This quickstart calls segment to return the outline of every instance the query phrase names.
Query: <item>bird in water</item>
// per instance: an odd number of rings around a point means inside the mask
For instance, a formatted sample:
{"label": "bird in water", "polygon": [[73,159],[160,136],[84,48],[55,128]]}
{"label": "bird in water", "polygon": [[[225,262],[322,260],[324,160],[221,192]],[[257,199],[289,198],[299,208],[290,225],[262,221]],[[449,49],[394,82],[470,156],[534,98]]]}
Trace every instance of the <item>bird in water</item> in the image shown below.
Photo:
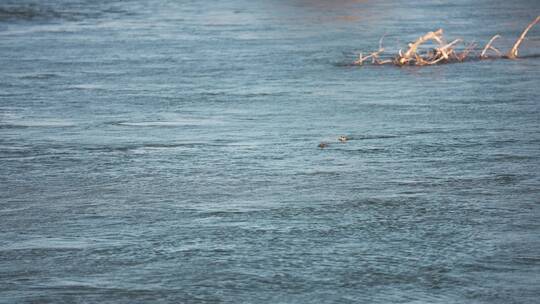
{"label": "bird in water", "polygon": [[347,142],[349,138],[345,136],[339,136],[338,140],[343,143]]}
{"label": "bird in water", "polygon": [[323,142],[322,142],[317,146],[322,149],[328,147],[328,144]]}

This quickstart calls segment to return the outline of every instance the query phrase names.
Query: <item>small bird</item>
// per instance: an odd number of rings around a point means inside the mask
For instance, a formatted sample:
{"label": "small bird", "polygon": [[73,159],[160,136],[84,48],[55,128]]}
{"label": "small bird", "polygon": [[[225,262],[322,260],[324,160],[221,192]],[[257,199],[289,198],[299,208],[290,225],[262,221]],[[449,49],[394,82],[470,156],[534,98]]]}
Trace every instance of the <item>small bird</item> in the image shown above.
{"label": "small bird", "polygon": [[322,149],[328,147],[328,144],[323,142],[322,142],[317,146]]}
{"label": "small bird", "polygon": [[343,136],[339,136],[338,140],[343,143],[347,142],[348,138],[349,137]]}

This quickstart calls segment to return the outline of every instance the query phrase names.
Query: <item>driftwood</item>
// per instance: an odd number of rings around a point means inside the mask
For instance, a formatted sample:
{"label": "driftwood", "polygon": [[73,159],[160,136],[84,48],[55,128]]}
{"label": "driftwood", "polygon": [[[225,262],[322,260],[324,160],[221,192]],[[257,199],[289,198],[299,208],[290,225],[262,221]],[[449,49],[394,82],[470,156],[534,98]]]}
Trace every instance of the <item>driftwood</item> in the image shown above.
{"label": "driftwood", "polygon": [[496,51],[499,56],[501,56],[501,55],[500,51],[492,46],[492,43],[497,39],[501,37],[500,35],[496,35],[491,38],[482,51],[480,55],[480,58],[487,58],[487,56],[485,55],[487,51],[491,49],[492,50]]}
{"label": "driftwood", "polygon": [[[460,39],[456,39],[448,44],[444,38],[442,29],[427,33],[408,45],[408,49],[404,52],[400,49],[397,55],[383,60],[383,54],[385,50],[382,45],[383,37],[379,42],[379,49],[364,56],[361,52],[358,59],[354,61],[354,65],[362,65],[370,60],[371,64],[383,65],[384,64],[393,64],[398,66],[411,65],[421,66],[438,64],[442,63],[459,62],[475,58],[481,59],[496,58],[501,58],[514,59],[518,57],[518,51],[527,34],[534,25],[540,22],[540,15],[527,26],[513,46],[504,57],[501,52],[493,46],[494,41],[500,37],[500,35],[496,35],[491,38],[481,51],[479,55],[476,49],[476,44],[472,43],[464,47],[463,46],[461,52],[457,46],[464,42]],[[421,52],[421,47],[429,42],[435,43],[435,47],[427,51]],[[489,50],[495,52],[495,55],[488,55]]]}
{"label": "driftwood", "polygon": [[423,36],[419,38],[413,43],[409,43],[409,49],[403,55],[400,49],[399,54],[400,56],[396,59],[398,64],[403,65],[415,61],[422,63],[428,63],[428,61],[424,60],[422,57],[418,56],[417,51],[418,47],[428,41],[433,40],[442,45],[442,39],[443,31],[444,30],[440,29],[434,32],[429,32]]}
{"label": "driftwood", "polygon": [[540,16],[537,16],[535,20],[534,20],[527,26],[513,46],[506,56],[511,59],[517,58],[518,54],[518,51],[519,47],[523,41],[529,30],[536,24],[540,21]]}

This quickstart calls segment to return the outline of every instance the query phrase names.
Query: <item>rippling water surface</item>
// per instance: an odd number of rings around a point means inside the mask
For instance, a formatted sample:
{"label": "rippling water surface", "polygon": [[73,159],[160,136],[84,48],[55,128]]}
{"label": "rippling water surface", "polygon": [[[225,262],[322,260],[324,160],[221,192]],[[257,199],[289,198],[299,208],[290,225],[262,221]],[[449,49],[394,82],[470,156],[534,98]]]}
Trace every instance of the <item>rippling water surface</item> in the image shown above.
{"label": "rippling water surface", "polygon": [[[376,50],[381,35],[388,50],[394,51],[424,32],[443,27],[449,37],[459,37],[482,44],[498,33],[504,37],[495,45],[505,51],[528,22],[540,13],[539,1],[362,1],[282,0],[164,1],[2,0],[0,4],[0,303],[158,303],[533,303],[540,298],[540,149],[539,56],[510,60],[477,61],[421,68],[350,67],[357,51]],[[540,54],[540,28],[534,28],[522,49],[524,55]],[[351,138],[345,145],[336,140],[341,134]],[[316,148],[321,141],[331,144],[326,149]]]}

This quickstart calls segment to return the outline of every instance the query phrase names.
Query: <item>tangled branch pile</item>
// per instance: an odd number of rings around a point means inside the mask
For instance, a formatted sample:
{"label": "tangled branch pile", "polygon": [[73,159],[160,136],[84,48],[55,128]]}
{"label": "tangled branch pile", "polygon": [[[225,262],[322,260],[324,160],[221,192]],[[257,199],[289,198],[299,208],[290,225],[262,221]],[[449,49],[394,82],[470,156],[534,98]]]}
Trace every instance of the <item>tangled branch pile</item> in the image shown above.
{"label": "tangled branch pile", "polygon": [[[499,50],[493,46],[493,42],[501,36],[496,35],[491,38],[481,51],[480,54],[476,44],[472,43],[459,50],[455,47],[464,42],[459,38],[448,43],[444,38],[442,29],[433,32],[429,32],[408,45],[408,49],[404,52],[400,49],[396,57],[389,59],[381,59],[385,49],[382,47],[382,37],[379,43],[379,49],[364,57],[362,52],[354,63],[356,65],[362,65],[370,60],[372,64],[376,64],[380,65],[387,64],[392,64],[400,66],[407,65],[414,65],[419,66],[432,65],[442,63],[461,62],[467,59],[476,58],[480,59],[495,58],[503,58],[514,59],[518,57],[518,51],[529,30],[540,21],[540,15],[525,28],[525,29],[509,51],[504,56]],[[426,51],[420,51],[421,46],[428,42],[432,42],[437,46]],[[496,54],[489,55],[489,52]]]}

